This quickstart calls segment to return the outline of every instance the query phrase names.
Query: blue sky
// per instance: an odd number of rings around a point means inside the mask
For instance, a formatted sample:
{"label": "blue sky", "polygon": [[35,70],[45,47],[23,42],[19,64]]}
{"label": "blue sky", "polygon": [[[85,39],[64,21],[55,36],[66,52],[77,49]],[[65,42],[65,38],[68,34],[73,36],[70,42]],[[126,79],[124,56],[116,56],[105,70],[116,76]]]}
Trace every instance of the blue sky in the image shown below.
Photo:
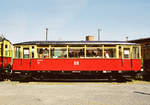
{"label": "blue sky", "polygon": [[95,40],[97,40],[97,32],[98,28],[102,28],[101,36],[101,40],[125,40],[125,37],[128,36],[130,40],[135,39],[141,38],[150,37],[150,0],[0,0],[0,34],[4,34],[4,36],[14,43],[23,41],[36,40],[45,40],[45,30],[46,26],[49,30],[48,40],[85,40],[85,35],[91,35],[95,36]]}

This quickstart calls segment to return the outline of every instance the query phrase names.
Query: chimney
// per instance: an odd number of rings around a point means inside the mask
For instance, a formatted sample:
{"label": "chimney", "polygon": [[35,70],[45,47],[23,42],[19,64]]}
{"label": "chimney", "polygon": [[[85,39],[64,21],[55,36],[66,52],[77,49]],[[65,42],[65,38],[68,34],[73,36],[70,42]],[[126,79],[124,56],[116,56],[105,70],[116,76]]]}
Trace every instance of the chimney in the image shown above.
{"label": "chimney", "polygon": [[94,36],[86,36],[86,41],[94,41]]}
{"label": "chimney", "polygon": [[48,28],[46,28],[46,42],[48,39]]}
{"label": "chimney", "polygon": [[98,29],[98,41],[100,41],[100,33],[102,30],[103,29]]}

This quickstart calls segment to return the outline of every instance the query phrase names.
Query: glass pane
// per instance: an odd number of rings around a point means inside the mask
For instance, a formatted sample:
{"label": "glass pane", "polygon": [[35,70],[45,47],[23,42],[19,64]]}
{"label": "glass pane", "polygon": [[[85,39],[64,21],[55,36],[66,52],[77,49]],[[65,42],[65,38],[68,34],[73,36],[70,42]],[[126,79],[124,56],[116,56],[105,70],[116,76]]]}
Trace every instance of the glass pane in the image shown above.
{"label": "glass pane", "polygon": [[133,47],[133,59],[138,59],[139,57],[139,48],[137,47]]}
{"label": "glass pane", "polygon": [[23,51],[23,58],[29,58],[29,48],[24,48]]}
{"label": "glass pane", "polygon": [[20,58],[20,49],[21,48],[17,47],[15,49],[15,58]]}
{"label": "glass pane", "polygon": [[130,48],[124,48],[124,58],[130,58]]}
{"label": "glass pane", "polygon": [[5,45],[5,56],[7,56],[7,54],[8,50],[7,45]]}
{"label": "glass pane", "polygon": [[70,48],[69,51],[69,57],[72,58],[84,58],[85,57],[84,54],[84,49],[85,48],[75,49]]}
{"label": "glass pane", "polygon": [[31,49],[32,54],[32,58],[34,58],[34,46],[32,46],[32,51]]}
{"label": "glass pane", "polygon": [[86,57],[89,58],[102,58],[102,49],[97,48],[93,49],[95,48],[87,48],[86,53]]}
{"label": "glass pane", "polygon": [[9,45],[9,56],[11,56],[11,45]]}
{"label": "glass pane", "polygon": [[37,50],[38,54],[38,58],[49,58],[49,52],[48,48],[38,48]]}
{"label": "glass pane", "polygon": [[144,59],[150,59],[150,47],[149,46],[145,48],[144,51]]}
{"label": "glass pane", "polygon": [[121,47],[119,47],[119,58],[121,59],[122,58],[122,54]]}
{"label": "glass pane", "polygon": [[104,58],[115,58],[116,56],[116,49],[104,49]]}
{"label": "glass pane", "polygon": [[63,48],[55,48],[51,50],[51,57],[54,58],[67,58],[67,49]]}

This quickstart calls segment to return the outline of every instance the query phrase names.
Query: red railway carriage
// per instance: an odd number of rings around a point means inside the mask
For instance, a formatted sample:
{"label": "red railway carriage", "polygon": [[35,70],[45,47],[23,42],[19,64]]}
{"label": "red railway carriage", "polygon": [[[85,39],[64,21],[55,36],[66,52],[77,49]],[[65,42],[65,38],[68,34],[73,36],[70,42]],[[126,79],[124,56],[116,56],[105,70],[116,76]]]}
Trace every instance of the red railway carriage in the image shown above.
{"label": "red railway carriage", "polygon": [[4,77],[5,73],[10,71],[11,70],[12,60],[12,46],[10,41],[6,39],[2,36],[0,36],[0,78],[3,79],[4,79]]}
{"label": "red railway carriage", "polygon": [[23,73],[21,74],[29,73],[31,74],[36,72],[37,73],[43,72],[46,73],[55,73],[53,72],[65,73],[67,72],[72,73],[76,72],[83,73],[92,73],[102,73],[113,72],[122,73],[126,72],[130,73],[141,71],[141,48],[138,44],[121,41],[28,41],[30,42],[25,42],[14,44],[14,52],[13,67],[12,69],[13,73]]}

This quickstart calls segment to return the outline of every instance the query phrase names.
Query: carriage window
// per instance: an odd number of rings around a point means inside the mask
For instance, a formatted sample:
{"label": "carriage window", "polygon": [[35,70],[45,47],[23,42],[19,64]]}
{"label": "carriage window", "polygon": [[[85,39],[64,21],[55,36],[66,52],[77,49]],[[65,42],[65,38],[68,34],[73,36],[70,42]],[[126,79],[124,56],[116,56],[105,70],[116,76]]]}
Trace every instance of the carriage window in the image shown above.
{"label": "carriage window", "polygon": [[49,52],[48,48],[38,48],[37,50],[38,54],[38,58],[49,58]]}
{"label": "carriage window", "polygon": [[122,58],[122,54],[121,47],[119,47],[119,58],[121,59]]}
{"label": "carriage window", "polygon": [[7,56],[8,50],[8,46],[6,44],[5,46],[5,56]]}
{"label": "carriage window", "polygon": [[104,49],[104,58],[115,58],[116,56],[116,49]]}
{"label": "carriage window", "polygon": [[130,48],[124,48],[124,58],[130,58]]}
{"label": "carriage window", "polygon": [[85,57],[84,54],[84,48],[77,49],[73,48],[70,48],[69,51],[69,57],[72,58],[84,58]]}
{"label": "carriage window", "polygon": [[55,48],[51,49],[51,57],[54,58],[66,58],[67,56],[67,49],[63,48]]}
{"label": "carriage window", "polygon": [[102,58],[102,49],[98,48],[93,49],[95,48],[87,48],[86,52],[87,50],[86,55],[86,57],[88,58],[92,57],[90,58]]}
{"label": "carriage window", "polygon": [[29,58],[29,48],[23,48],[23,58]]}
{"label": "carriage window", "polygon": [[20,58],[20,47],[16,47],[15,50],[15,58]]}
{"label": "carriage window", "polygon": [[133,47],[133,59],[138,59],[139,57],[139,48],[137,47]]}
{"label": "carriage window", "polygon": [[33,59],[34,57],[34,46],[32,46],[32,51],[31,49],[32,57]]}
{"label": "carriage window", "polygon": [[9,56],[11,56],[11,45],[9,45]]}

